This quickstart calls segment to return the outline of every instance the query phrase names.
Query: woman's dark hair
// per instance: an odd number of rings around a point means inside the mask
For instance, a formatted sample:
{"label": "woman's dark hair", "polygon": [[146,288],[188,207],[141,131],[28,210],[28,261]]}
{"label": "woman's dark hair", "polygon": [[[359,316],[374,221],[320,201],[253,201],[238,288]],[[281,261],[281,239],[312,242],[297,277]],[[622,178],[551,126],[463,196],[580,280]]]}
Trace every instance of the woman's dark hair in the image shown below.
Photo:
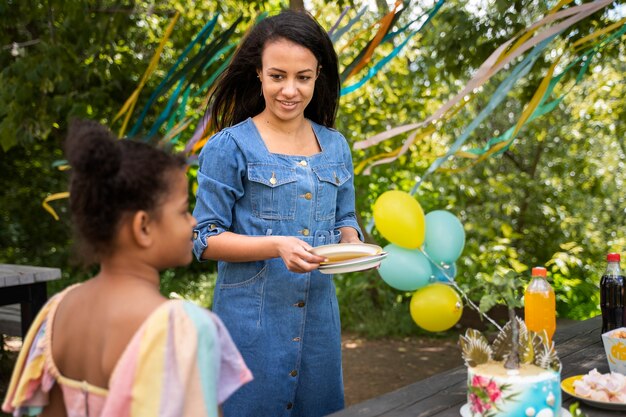
{"label": "woman's dark hair", "polygon": [[74,227],[78,240],[79,255],[86,264],[98,261],[104,255],[110,254],[114,238],[123,215],[141,210],[158,214],[158,208],[171,186],[170,175],[173,169],[184,169],[186,160],[181,156],[169,154],[146,143],[129,140],[119,140],[105,127],[94,121],[75,120],[70,123],[68,135],[65,145],[66,156],[72,168],[70,180],[70,208]]}
{"label": "woman's dark hair", "polygon": [[315,83],[314,96],[304,112],[304,116],[315,122],[333,128],[338,107],[340,84],[337,56],[331,40],[326,32],[311,15],[303,11],[296,11],[287,9],[276,15],[262,20],[247,34],[235,54],[231,63],[221,75],[216,87],[211,94],[210,103],[212,103],[210,125],[212,131],[217,131],[259,114],[265,107],[264,99],[261,95],[261,85],[256,72],[262,68],[262,54],[266,43],[282,39],[286,39],[310,50],[316,58],[321,69]]}

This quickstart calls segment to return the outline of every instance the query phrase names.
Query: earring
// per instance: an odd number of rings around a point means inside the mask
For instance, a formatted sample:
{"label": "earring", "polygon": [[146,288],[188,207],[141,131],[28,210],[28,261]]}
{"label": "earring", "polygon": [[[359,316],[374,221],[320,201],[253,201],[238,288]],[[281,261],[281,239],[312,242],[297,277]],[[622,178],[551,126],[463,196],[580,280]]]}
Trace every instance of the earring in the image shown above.
{"label": "earring", "polygon": [[263,91],[261,88],[259,96],[263,96]]}

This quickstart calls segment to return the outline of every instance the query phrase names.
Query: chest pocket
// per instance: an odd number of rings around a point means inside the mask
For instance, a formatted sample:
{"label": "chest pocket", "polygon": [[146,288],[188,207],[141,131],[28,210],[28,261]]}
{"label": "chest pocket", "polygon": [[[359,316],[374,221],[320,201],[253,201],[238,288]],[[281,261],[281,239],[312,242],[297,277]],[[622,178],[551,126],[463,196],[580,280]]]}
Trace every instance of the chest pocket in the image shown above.
{"label": "chest pocket", "polygon": [[332,165],[326,165],[314,167],[313,170],[318,180],[316,197],[316,220],[321,221],[329,220],[334,218],[336,213],[337,199],[338,190],[343,184],[351,178],[349,171],[345,168],[344,164],[336,164]]}
{"label": "chest pocket", "polygon": [[295,218],[297,191],[296,172],[295,168],[288,167],[274,164],[260,164],[252,163],[248,165],[248,178],[250,182],[250,186],[252,209],[254,216],[270,220],[286,220]]}

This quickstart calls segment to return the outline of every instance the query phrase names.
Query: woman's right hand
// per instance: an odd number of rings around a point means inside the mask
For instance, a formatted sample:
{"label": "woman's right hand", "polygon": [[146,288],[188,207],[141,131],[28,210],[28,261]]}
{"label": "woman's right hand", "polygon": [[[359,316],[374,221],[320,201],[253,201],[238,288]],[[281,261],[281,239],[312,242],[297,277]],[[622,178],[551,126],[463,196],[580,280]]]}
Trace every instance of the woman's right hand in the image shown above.
{"label": "woman's right hand", "polygon": [[278,241],[277,247],[279,255],[285,264],[288,270],[293,272],[304,273],[312,271],[318,268],[321,262],[327,261],[327,258],[313,254],[309,252],[312,248],[309,244],[295,237],[287,236],[282,236]]}

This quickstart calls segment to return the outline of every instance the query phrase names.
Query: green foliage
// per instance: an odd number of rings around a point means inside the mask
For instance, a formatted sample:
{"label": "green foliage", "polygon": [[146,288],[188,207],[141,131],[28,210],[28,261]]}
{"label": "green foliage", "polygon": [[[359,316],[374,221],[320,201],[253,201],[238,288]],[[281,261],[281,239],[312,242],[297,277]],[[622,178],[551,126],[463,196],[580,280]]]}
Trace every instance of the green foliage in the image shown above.
{"label": "green foliage", "polygon": [[497,304],[504,304],[510,309],[524,307],[521,300],[523,291],[523,282],[515,271],[509,269],[503,273],[496,272],[492,275],[481,273],[477,274],[475,288],[482,291],[483,295],[480,299],[480,303],[479,307],[481,312],[487,312]]}
{"label": "green foliage", "polygon": [[199,305],[207,308],[211,308],[217,274],[214,272],[198,271],[195,273],[188,268],[179,268],[165,271],[161,274],[161,292],[166,296],[170,298],[179,298],[192,301]]}

